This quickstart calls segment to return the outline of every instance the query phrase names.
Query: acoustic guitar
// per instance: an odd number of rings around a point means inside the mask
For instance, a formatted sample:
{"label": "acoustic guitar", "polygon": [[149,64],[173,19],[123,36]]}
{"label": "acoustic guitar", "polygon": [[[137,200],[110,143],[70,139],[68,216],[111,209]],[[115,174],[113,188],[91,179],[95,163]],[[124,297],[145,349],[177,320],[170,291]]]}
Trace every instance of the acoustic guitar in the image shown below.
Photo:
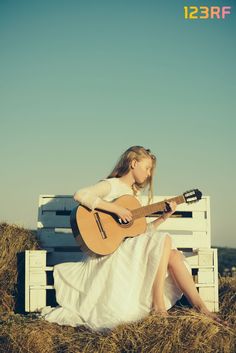
{"label": "acoustic guitar", "polygon": [[144,206],[142,206],[136,197],[131,195],[124,195],[112,201],[116,204],[130,210],[132,214],[132,221],[125,223],[116,214],[99,209],[91,210],[83,205],[79,205],[72,210],[70,220],[72,231],[75,237],[79,237],[83,244],[95,254],[106,255],[113,253],[127,237],[134,237],[144,233],[147,227],[147,222],[145,218],[161,211],[162,213],[165,209],[166,205],[170,207],[167,203],[171,201],[175,201],[177,205],[184,203],[192,203],[201,199],[202,193],[197,189],[192,189],[194,190],[187,191],[181,195],[159,202]]}

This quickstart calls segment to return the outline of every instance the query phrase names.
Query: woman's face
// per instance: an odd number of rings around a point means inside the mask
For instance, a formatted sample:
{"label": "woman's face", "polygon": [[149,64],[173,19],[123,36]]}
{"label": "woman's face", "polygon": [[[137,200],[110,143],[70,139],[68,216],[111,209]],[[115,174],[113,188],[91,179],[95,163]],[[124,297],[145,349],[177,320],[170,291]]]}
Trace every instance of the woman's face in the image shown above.
{"label": "woman's face", "polygon": [[133,160],[131,164],[133,168],[134,169],[130,169],[133,171],[133,175],[136,182],[141,183],[142,183],[151,175],[152,163],[152,159],[149,157],[145,157],[140,160],[141,161]]}

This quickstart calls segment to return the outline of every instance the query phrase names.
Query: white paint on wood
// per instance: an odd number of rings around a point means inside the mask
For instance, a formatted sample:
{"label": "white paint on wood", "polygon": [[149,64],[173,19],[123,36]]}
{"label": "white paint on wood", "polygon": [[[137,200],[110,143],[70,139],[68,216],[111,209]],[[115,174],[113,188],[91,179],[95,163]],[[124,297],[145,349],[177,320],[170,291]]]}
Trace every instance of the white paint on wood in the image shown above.
{"label": "white paint on wood", "polygon": [[214,255],[213,259],[214,269],[214,281],[215,285],[214,289],[215,307],[215,311],[218,312],[219,310],[219,288],[218,271],[218,249],[216,248],[213,249]]}
{"label": "white paint on wood", "polygon": [[214,283],[214,271],[212,269],[208,269],[200,268],[198,271],[197,279],[197,283],[206,283],[204,284],[210,283]]}
{"label": "white paint on wood", "polygon": [[199,265],[205,266],[203,265],[208,266],[213,265],[213,259],[214,253],[212,248],[210,252],[208,248],[208,251],[200,251],[199,256]]}
{"label": "white paint on wood", "polygon": [[46,251],[39,251],[35,252],[29,252],[29,257],[30,265],[31,269],[32,267],[36,267],[43,266],[46,262]]}
{"label": "white paint on wood", "polygon": [[216,311],[217,307],[215,293],[215,288],[213,287],[208,286],[204,287],[200,286],[202,287],[199,287],[199,294],[202,299],[208,308],[208,309],[212,311]]}
{"label": "white paint on wood", "polygon": [[30,295],[29,278],[30,267],[29,258],[29,252],[27,249],[25,252],[25,311],[27,312],[31,311],[30,304]]}
{"label": "white paint on wood", "polygon": [[[26,250],[25,253],[25,308],[26,312],[37,311],[39,307],[45,306],[46,302],[46,292],[45,288],[46,282],[46,272],[41,269],[46,267],[46,250]],[[40,287],[36,290],[33,286],[37,285]]]}
{"label": "white paint on wood", "polygon": [[38,311],[45,306],[46,302],[46,289],[45,287],[41,287],[37,288],[31,287],[30,290],[30,311]]}

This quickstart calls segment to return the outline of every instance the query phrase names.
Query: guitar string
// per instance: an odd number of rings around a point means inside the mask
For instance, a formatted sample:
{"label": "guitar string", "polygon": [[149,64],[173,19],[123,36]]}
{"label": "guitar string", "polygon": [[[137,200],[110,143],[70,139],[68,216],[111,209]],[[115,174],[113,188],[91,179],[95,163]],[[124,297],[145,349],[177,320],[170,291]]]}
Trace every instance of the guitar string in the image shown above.
{"label": "guitar string", "polygon": [[[161,202],[156,203],[149,205],[143,206],[136,209],[131,210],[132,216],[133,214],[133,219],[137,219],[144,216],[147,216],[158,211],[162,211],[164,208],[166,200]],[[183,195],[168,199],[168,202],[173,201],[174,201],[178,204],[184,203],[183,202],[184,198]]]}

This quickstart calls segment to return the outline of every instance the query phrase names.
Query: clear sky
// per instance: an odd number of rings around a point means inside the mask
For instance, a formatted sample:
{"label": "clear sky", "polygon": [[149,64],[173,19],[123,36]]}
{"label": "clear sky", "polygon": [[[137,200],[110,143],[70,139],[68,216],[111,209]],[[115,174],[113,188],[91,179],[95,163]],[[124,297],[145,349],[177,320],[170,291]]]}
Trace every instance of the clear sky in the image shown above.
{"label": "clear sky", "polygon": [[0,0],[0,147],[1,169],[0,197],[1,201],[0,220],[20,225],[32,229],[36,229],[38,201],[39,194],[73,194],[77,189],[94,183],[108,174],[123,151],[133,145],[141,145],[151,149],[158,159],[155,184],[155,195],[178,195],[189,189],[198,188],[211,198],[212,245],[236,247],[235,214],[235,191],[236,169],[235,151],[236,65],[236,10],[235,1],[214,1],[217,6],[232,5],[232,13],[223,20],[184,20],[183,7],[187,5],[212,5],[213,1],[190,1],[118,0],[66,0]]}

